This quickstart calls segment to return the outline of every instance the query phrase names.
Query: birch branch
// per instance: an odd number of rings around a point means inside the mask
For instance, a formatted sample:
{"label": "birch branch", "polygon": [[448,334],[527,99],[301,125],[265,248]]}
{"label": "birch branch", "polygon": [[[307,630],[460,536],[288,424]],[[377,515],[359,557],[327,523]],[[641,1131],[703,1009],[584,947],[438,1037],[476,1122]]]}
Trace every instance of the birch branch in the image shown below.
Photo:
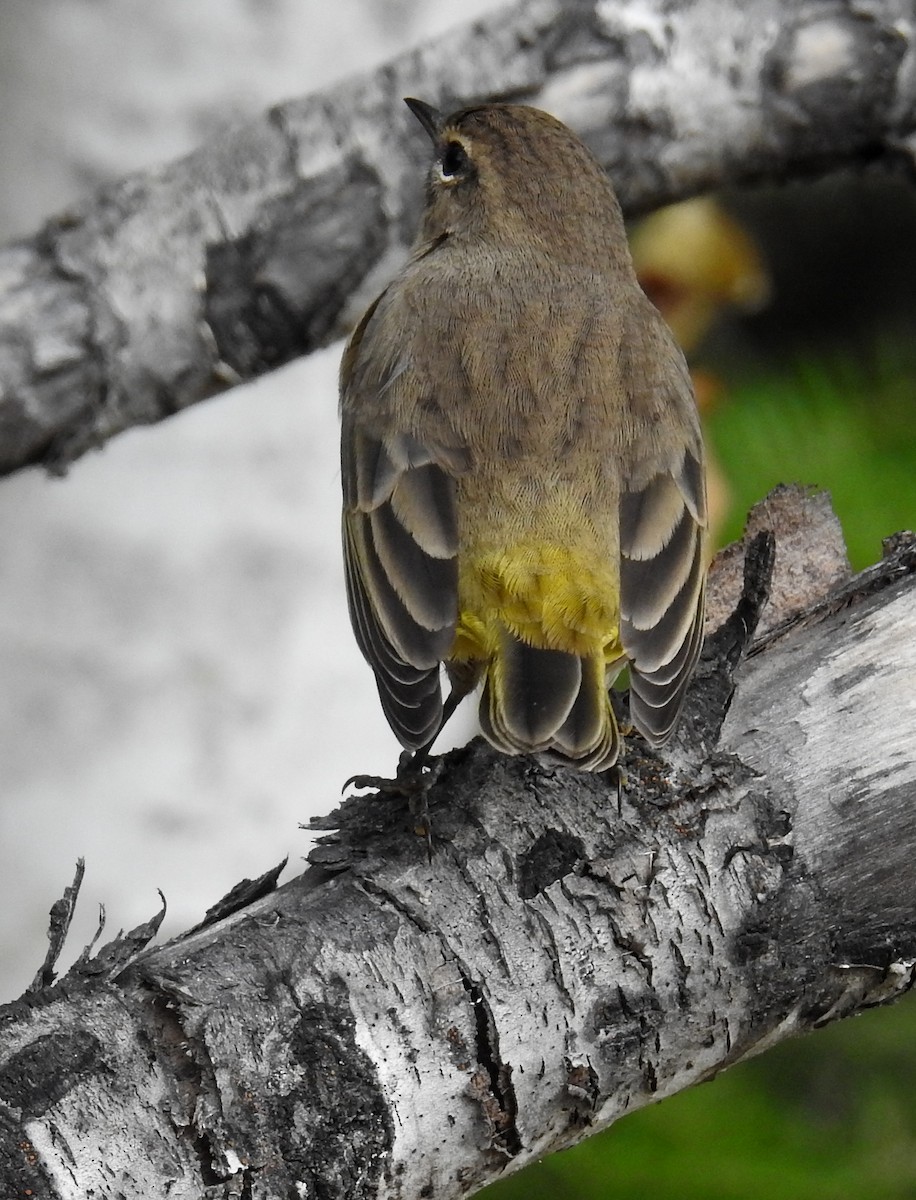
{"label": "birch branch", "polygon": [[[912,751],[916,657],[916,538],[898,536],[881,564],[849,580],[834,520],[821,503],[784,490],[755,515],[756,527],[776,532],[776,569],[768,627],[733,675],[768,588],[771,533],[750,540],[742,586],[739,554],[725,555],[713,573],[714,610],[738,606],[709,640],[678,741],[665,761],[630,739],[620,795],[610,779],[500,756],[478,742],[449,756],[429,801],[436,844],[431,862],[402,805],[372,797],[347,800],[305,874],[277,891],[271,875],[232,894],[197,931],[145,952],[155,921],[87,956],[56,985],[46,962],[33,992],[0,1012],[0,1191],[55,1200],[307,1196],[327,1200],[466,1196],[505,1173],[605,1127],[620,1115],[691,1085],[792,1034],[896,997],[912,986],[916,961],[916,765]],[[52,938],[59,943],[66,912],[57,915]]]}
{"label": "birch branch", "polygon": [[827,171],[838,166],[879,161],[912,169],[916,135],[913,0],[759,0],[740,6],[729,0],[523,0],[395,60],[378,71],[273,109],[179,162],[111,184],[83,205],[50,221],[37,236],[0,250],[0,473],[39,463],[58,472],[87,450],[134,424],[157,421],[239,382],[259,375],[340,335],[402,260],[415,224],[427,147],[400,99],[412,93],[444,107],[496,98],[542,105],[581,132],[607,167],[629,213],[713,187]]}

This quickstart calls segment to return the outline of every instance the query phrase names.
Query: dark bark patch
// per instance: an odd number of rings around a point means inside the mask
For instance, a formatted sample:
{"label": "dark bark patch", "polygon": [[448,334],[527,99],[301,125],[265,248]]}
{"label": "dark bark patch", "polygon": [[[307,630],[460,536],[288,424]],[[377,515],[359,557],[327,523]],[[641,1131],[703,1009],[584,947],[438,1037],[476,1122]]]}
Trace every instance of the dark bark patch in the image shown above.
{"label": "dark bark patch", "polygon": [[51,1034],[37,1039],[9,1058],[0,1070],[0,1098],[5,1106],[20,1110],[24,1121],[41,1117],[61,1100],[85,1077],[97,1072],[101,1051],[99,1039],[84,1029],[69,1033]]}
{"label": "dark bark patch", "polygon": [[[280,1134],[280,1146],[285,1162],[296,1160],[295,1175],[302,1193],[320,1200],[351,1200],[378,1195],[379,1181],[393,1148],[394,1128],[386,1099],[382,1093],[374,1064],[355,1041],[355,1020],[346,1008],[316,1003],[301,1005],[299,1022],[290,1039],[290,1053],[306,1078],[295,1091],[276,1100],[289,1111],[276,1113],[273,1126]],[[302,1158],[304,1145],[310,1147],[306,1158]]]}
{"label": "dark bark patch", "polygon": [[521,899],[531,899],[544,890],[552,883],[573,871],[586,857],[585,847],[581,839],[559,830],[548,828],[543,831],[519,860],[518,869],[518,888]]}
{"label": "dark bark patch", "polygon": [[243,378],[251,378],[314,349],[333,334],[344,304],[383,252],[386,243],[381,184],[374,172],[354,156],[337,169],[297,183],[290,192],[266,205],[260,217],[243,236],[207,246],[205,313],[220,358]]}
{"label": "dark bark patch", "polygon": [[23,1197],[46,1198],[50,1200],[56,1195],[52,1181],[43,1167],[40,1154],[15,1120],[0,1107],[0,1181],[13,1181],[16,1189],[10,1196]]}
{"label": "dark bark patch", "polygon": [[512,1066],[501,1058],[498,1030],[490,1004],[482,987],[467,977],[459,966],[462,982],[472,1006],[476,1030],[476,1046],[478,1069],[472,1074],[468,1088],[469,1093],[479,1106],[489,1131],[492,1148],[502,1152],[508,1157],[515,1157],[523,1148],[516,1123],[517,1113],[517,1100],[512,1078]]}
{"label": "dark bark patch", "polygon": [[814,165],[825,156],[825,145],[851,157],[877,157],[882,151],[874,130],[893,117],[900,65],[908,45],[902,32],[868,14],[846,14],[836,5],[813,17],[807,10],[784,26],[765,61],[762,73],[764,104],[776,129],[775,135],[791,157],[803,158]]}

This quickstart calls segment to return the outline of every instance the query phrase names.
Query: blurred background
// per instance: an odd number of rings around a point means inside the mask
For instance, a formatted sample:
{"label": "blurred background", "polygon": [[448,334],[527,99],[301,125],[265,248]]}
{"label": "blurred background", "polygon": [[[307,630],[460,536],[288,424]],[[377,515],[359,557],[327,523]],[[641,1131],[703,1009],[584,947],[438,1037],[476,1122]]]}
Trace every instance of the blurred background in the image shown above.
{"label": "blurred background", "polygon": [[[244,875],[255,876],[289,854],[293,873],[311,843],[297,824],[334,807],[343,780],[356,771],[389,771],[398,751],[378,708],[374,686],[349,633],[339,559],[336,376],[339,346],[150,428],[129,431],[55,481],[33,470],[0,481],[0,1002],[21,992],[43,956],[48,911],[84,854],[88,867],[72,941],[74,952],[93,934],[102,902],[112,932],[150,917],[162,888],[170,904],[166,932],[183,929]],[[879,558],[882,537],[916,522],[916,193],[906,181],[871,172],[707,198],[652,216],[632,232],[641,278],[689,351],[715,463],[715,501],[720,542],[739,536],[746,509],[777,482],[802,482],[830,489],[857,569]],[[234,120],[377,63],[454,22],[458,12],[441,0],[203,0],[2,0],[0,15],[0,240],[22,236],[104,180],[183,153]],[[492,1198],[866,1200],[916,1196],[916,1012],[906,1001],[784,1046],[701,1087],[621,1121],[612,1130],[491,1189]],[[486,0],[464,0],[462,21],[496,5]]]}

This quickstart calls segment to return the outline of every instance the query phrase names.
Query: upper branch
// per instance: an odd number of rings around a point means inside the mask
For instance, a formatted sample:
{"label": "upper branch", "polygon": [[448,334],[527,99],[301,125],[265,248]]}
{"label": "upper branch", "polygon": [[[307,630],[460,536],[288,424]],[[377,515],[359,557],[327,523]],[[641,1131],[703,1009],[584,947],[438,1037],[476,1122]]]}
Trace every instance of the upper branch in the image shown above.
{"label": "upper branch", "polygon": [[916,71],[912,70],[914,25],[911,0],[758,0],[747,6],[728,0],[619,0],[522,0],[366,75],[273,110],[177,163],[112,184],[83,205],[52,220],[37,236],[0,250],[0,473],[37,463],[58,469],[130,425],[159,420],[207,396],[319,347],[340,333],[403,257],[414,227],[425,147],[400,99],[417,94],[443,107],[476,100],[511,99],[546,107],[581,132],[609,170],[628,212],[718,185],[805,173],[880,159],[910,164],[916,144]]}

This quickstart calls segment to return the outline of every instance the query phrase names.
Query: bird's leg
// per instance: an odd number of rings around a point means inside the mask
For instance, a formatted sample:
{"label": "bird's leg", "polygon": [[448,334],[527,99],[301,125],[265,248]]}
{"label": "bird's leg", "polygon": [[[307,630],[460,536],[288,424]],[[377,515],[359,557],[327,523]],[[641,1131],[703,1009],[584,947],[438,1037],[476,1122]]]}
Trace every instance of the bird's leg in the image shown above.
{"label": "bird's leg", "polygon": [[618,729],[622,738],[628,737],[635,729],[630,719],[629,708],[629,692],[617,690],[613,685],[608,688],[609,699],[614,717],[617,723]]}
{"label": "bird's leg", "polygon": [[374,788],[379,795],[389,797],[406,797],[415,823],[416,832],[426,840],[428,857],[432,862],[432,830],[428,807],[428,793],[438,777],[441,759],[431,759],[431,750],[441,731],[469,689],[453,686],[443,705],[441,718],[433,736],[422,746],[413,752],[405,751],[401,753],[397,772],[394,778],[366,775],[355,775],[345,782],[342,792],[350,786],[358,788]]}
{"label": "bird's leg", "polygon": [[[433,744],[467,692],[453,685],[443,705],[441,719],[433,737],[413,754],[403,768],[404,774],[417,779],[416,787],[409,792],[409,806],[415,820],[417,833],[426,837],[428,859],[432,862],[432,829],[428,806],[428,793],[438,777],[442,759],[429,759]],[[402,775],[402,768],[399,764],[398,776]]]}
{"label": "bird's leg", "polygon": [[440,733],[466,694],[468,690],[454,685],[443,704],[441,717],[433,736],[422,746],[415,751],[403,751],[400,757],[397,772],[394,778],[369,775],[354,775],[345,782],[342,791],[351,786],[361,789],[372,788],[387,796],[404,796],[411,800],[412,808],[414,798],[421,796],[425,807],[425,794],[433,784],[438,774],[438,760],[431,758],[432,748]]}

